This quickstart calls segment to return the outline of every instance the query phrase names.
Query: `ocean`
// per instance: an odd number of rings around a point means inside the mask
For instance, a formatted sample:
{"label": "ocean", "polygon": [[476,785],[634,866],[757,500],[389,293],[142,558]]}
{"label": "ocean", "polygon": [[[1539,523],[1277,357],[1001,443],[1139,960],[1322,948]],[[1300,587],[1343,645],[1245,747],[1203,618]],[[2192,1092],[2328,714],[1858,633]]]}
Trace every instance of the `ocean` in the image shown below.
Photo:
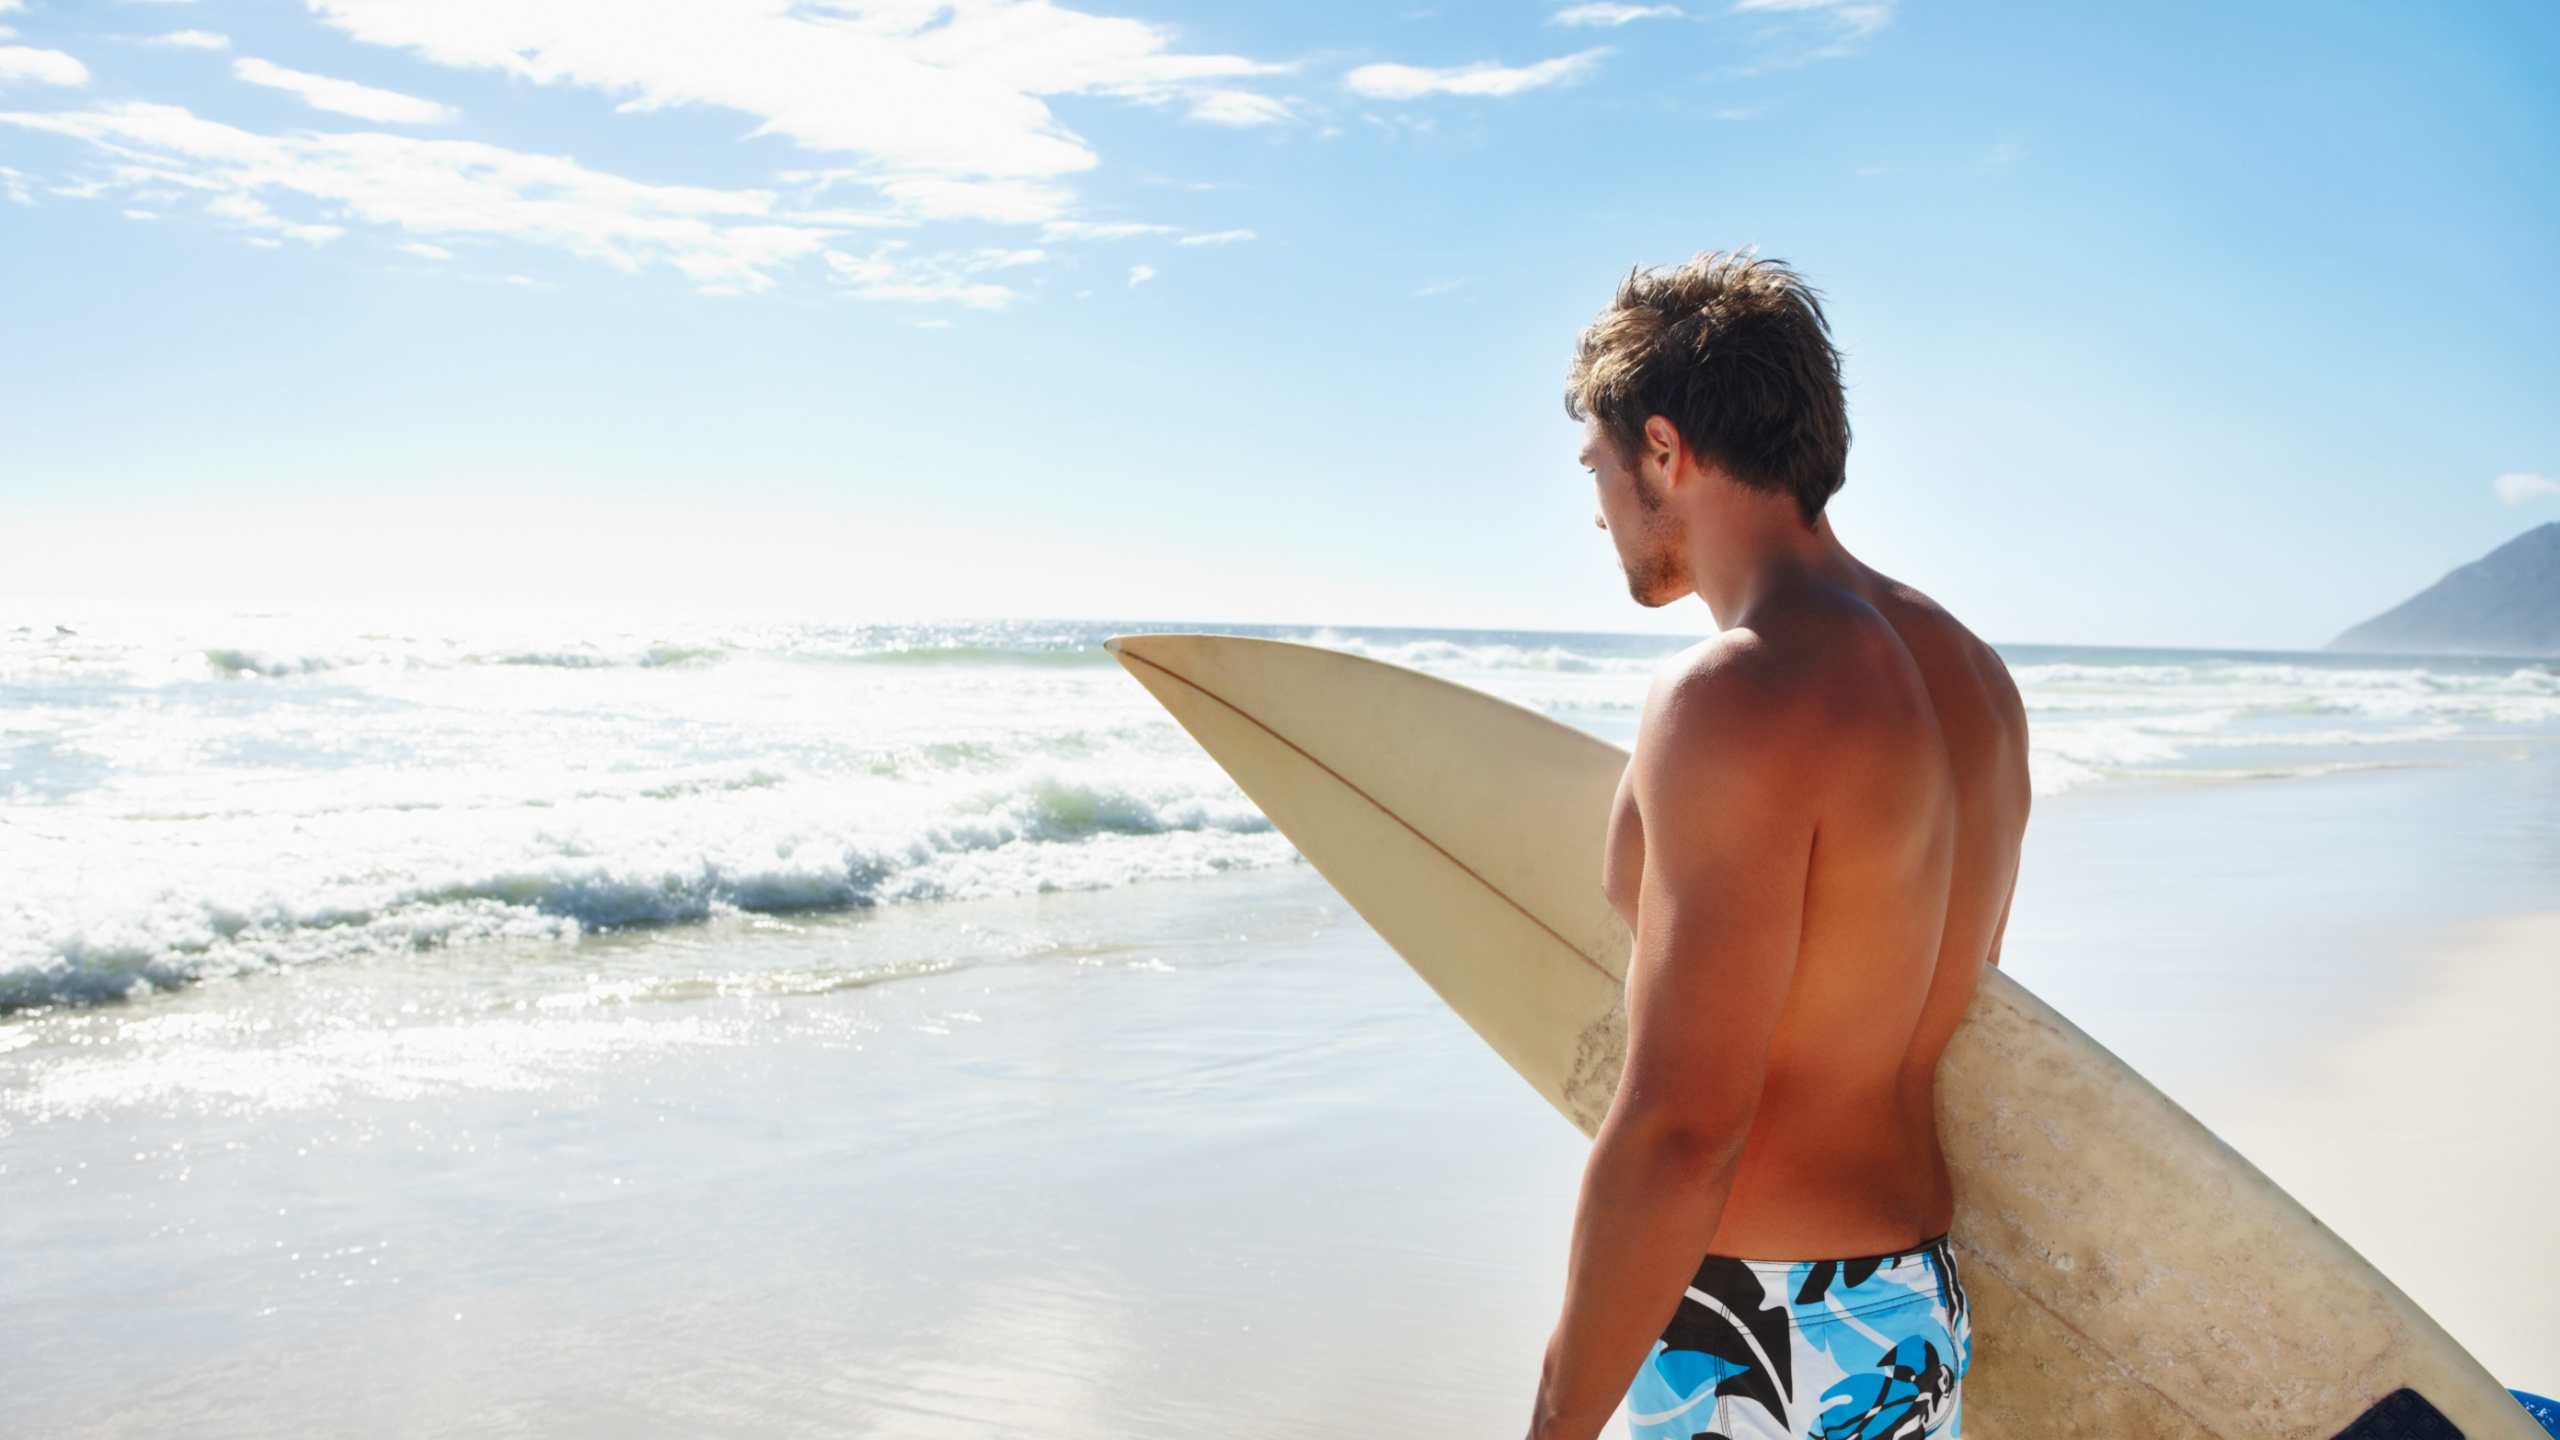
{"label": "ocean", "polygon": [[[1447,1433],[1516,1420],[1555,1301],[1580,1142],[1428,996],[1099,645],[1135,623],[776,623],[17,607],[0,625],[0,1430],[12,1434],[942,1434]],[[2444,997],[2480,928],[2560,910],[2560,670],[2545,662],[2005,646],[2030,710],[2038,807],[2007,951],[2009,968],[2253,1155],[2317,1128],[2331,1071]],[[1247,628],[1419,667],[1626,743],[1669,636]],[[2522,1332],[2453,1276],[2402,1281],[2518,1385],[2559,1387],[2559,1269],[2548,1266]],[[2466,1124],[2549,1125],[2531,1074]],[[2500,944],[2509,987],[2553,974],[2532,941]],[[2327,1149],[2268,1168],[2312,1199]]]}

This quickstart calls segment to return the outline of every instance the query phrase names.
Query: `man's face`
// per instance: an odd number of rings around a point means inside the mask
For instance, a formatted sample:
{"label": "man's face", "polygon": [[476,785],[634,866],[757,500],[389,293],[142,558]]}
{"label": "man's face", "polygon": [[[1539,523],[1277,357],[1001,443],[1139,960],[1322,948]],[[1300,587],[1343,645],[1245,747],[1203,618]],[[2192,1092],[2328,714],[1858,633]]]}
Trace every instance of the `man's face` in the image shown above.
{"label": "man's face", "polygon": [[1693,592],[1685,551],[1685,528],[1679,516],[1663,506],[1659,487],[1649,483],[1640,460],[1623,452],[1595,417],[1586,421],[1580,460],[1594,477],[1598,506],[1594,521],[1611,535],[1632,598],[1649,609],[1666,605]]}

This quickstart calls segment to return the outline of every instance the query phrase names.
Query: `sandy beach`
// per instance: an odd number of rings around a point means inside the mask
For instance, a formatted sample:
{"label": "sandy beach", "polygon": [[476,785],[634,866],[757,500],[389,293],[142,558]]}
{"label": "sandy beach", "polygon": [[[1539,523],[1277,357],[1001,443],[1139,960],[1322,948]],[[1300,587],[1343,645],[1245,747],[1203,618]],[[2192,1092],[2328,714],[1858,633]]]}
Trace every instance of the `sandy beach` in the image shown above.
{"label": "sandy beach", "polygon": [[2560,1209],[2560,1049],[2550,1038],[2551,1017],[2560,1013],[2560,911],[2510,916],[2455,928],[2415,957],[2423,982],[2393,1014],[2343,1037],[2290,1078],[2222,1096],[2210,1107],[2215,1128],[2384,1271],[2511,1386],[2545,1394],[2560,1390],[2560,1267],[2548,1260],[2551,1219]]}
{"label": "sandy beach", "polygon": [[[631,1434],[959,1436],[1046,1424],[1068,1434],[1183,1435],[1228,1422],[1283,1435],[1483,1433],[1516,1425],[1556,1293],[1581,1141],[1477,1044],[1303,869],[1112,897],[1064,896],[978,905],[986,962],[912,980],[793,995],[834,926],[811,926],[777,990],[673,1003],[503,1004],[353,1044],[325,1028],[283,1038],[335,977],[297,977],[250,1007],[186,997],[153,1021],[95,1024],[83,1065],[63,1067],[8,1137],[7,1429],[27,1435]],[[2541,1150],[2560,1065],[2533,1036],[2560,984],[2560,914],[2475,925],[2424,956],[2433,975],[2404,1013],[2341,1040],[2291,1079],[2213,1098],[2198,1110],[2412,1293],[2511,1384],[2551,1388],[2560,1322],[2538,1234],[2554,1174]]]}
{"label": "sandy beach", "polygon": [[[0,1352],[12,1357],[0,1428],[24,1435],[959,1435],[1462,1434],[1516,1424],[1557,1295],[1580,1138],[1502,1067],[1302,866],[1229,880],[945,907],[932,929],[940,946],[955,919],[979,940],[957,969],[877,984],[811,982],[850,948],[876,958],[902,920],[826,922],[762,938],[766,984],[740,968],[743,935],[684,937],[695,956],[611,955],[531,984],[499,955],[456,967],[445,1006],[356,1035],[322,1022],[341,975],[307,972],[254,997],[199,990],[148,1022],[110,1015],[74,1022],[37,1043],[68,1057],[11,1115],[0,1246],[16,1258],[0,1288]],[[714,994],[632,1001],[630,984],[691,960],[723,966]]]}
{"label": "sandy beach", "polygon": [[[311,640],[251,632],[234,641],[32,642],[16,673],[18,712],[52,727],[8,811],[15,994],[58,997],[0,1018],[0,1429],[30,1436],[900,1436],[1476,1435],[1519,1426],[1556,1303],[1583,1142],[1443,1007],[1076,631]],[[2026,652],[2013,657],[2034,709],[2043,782],[2007,950],[2010,970],[2262,1164],[2521,1389],[2560,1390],[2560,1264],[2539,1244],[2560,1053],[2538,1038],[2560,982],[2560,768],[2543,672],[2386,670],[2267,658]],[[1330,633],[1623,739],[1658,641]]]}

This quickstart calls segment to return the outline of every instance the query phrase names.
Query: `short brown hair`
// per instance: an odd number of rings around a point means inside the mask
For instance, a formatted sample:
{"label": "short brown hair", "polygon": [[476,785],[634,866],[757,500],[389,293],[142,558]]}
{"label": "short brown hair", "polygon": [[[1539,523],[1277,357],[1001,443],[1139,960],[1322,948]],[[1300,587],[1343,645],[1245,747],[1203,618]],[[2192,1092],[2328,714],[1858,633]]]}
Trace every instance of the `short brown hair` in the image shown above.
{"label": "short brown hair", "polygon": [[1850,436],[1837,351],[1816,293],[1789,265],[1745,252],[1703,252],[1683,265],[1630,272],[1607,309],[1582,332],[1566,386],[1565,409],[1577,421],[1594,415],[1624,456],[1640,455],[1647,418],[1660,414],[1672,423],[1692,450],[1714,460],[1738,481],[1755,489],[1794,496],[1809,526],[1843,483]]}

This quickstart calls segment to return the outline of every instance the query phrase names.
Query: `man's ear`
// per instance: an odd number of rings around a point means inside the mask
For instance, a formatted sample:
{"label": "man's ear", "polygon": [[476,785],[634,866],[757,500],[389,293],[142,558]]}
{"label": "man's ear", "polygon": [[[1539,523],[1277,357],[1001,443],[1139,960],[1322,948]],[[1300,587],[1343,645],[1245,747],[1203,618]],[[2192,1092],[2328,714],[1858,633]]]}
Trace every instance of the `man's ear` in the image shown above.
{"label": "man's ear", "polygon": [[1680,483],[1683,467],[1680,462],[1686,451],[1686,443],[1674,424],[1665,417],[1656,415],[1646,419],[1644,431],[1644,452],[1639,458],[1639,465],[1648,464],[1654,468],[1653,478],[1661,489],[1666,491]]}

